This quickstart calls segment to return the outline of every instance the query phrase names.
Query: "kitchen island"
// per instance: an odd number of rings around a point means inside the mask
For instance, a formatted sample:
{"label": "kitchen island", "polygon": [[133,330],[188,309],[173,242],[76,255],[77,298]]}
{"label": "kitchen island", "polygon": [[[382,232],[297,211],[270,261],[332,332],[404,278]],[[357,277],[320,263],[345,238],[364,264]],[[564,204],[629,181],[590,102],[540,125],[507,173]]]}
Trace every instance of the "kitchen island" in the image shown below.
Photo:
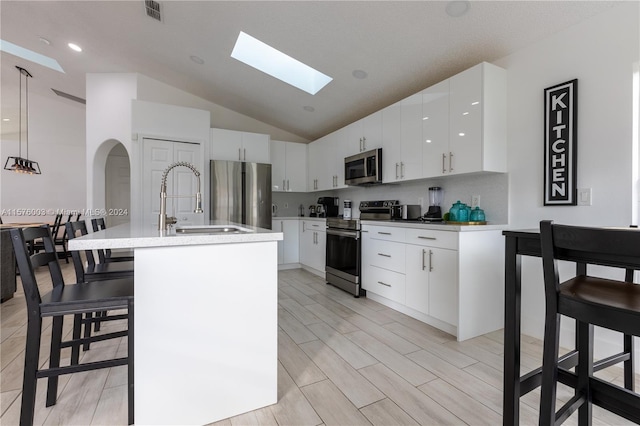
{"label": "kitchen island", "polygon": [[127,224],[110,228],[69,241],[69,250],[98,249],[134,249],[135,302],[134,333],[135,355],[135,424],[205,424],[277,403],[277,241],[282,239],[282,233],[240,224],[212,222],[210,230],[187,229],[184,234],[137,227]]}

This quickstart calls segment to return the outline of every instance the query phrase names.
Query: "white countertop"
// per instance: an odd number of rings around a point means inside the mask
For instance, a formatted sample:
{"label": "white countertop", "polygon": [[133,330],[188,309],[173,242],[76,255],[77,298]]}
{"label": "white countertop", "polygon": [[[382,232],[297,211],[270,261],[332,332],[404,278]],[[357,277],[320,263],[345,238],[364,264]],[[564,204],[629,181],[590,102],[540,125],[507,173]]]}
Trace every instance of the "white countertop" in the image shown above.
{"label": "white countertop", "polygon": [[208,225],[227,226],[233,226],[241,228],[246,231],[242,233],[216,234],[176,234],[175,227],[166,233],[160,231],[154,228],[143,228],[125,224],[112,227],[107,229],[69,240],[69,250],[104,249],[128,249],[146,247],[182,246],[261,242],[283,240],[283,233],[266,229],[223,221],[211,221]]}

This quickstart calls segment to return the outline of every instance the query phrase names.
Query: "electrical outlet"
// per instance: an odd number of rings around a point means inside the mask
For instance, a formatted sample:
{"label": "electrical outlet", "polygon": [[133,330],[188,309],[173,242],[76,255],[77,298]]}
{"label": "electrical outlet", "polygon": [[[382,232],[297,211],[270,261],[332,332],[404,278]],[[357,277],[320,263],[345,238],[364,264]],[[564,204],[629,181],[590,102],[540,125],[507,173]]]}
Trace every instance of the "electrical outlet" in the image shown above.
{"label": "electrical outlet", "polygon": [[480,195],[472,195],[471,202],[471,208],[480,207]]}
{"label": "electrical outlet", "polygon": [[287,209],[288,207],[288,203],[284,203],[284,208]]}
{"label": "electrical outlet", "polygon": [[577,195],[578,197],[577,204],[581,206],[591,206],[592,204],[592,189],[590,188],[583,188],[577,190],[578,194]]}

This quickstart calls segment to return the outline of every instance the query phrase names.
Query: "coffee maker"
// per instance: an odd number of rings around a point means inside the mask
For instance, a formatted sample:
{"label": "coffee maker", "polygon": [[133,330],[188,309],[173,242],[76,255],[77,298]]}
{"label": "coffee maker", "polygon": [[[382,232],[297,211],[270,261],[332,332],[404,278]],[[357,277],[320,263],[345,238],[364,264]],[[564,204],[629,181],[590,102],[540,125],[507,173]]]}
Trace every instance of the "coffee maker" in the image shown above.
{"label": "coffee maker", "polygon": [[317,202],[316,211],[318,217],[338,217],[339,207],[339,197],[319,197]]}

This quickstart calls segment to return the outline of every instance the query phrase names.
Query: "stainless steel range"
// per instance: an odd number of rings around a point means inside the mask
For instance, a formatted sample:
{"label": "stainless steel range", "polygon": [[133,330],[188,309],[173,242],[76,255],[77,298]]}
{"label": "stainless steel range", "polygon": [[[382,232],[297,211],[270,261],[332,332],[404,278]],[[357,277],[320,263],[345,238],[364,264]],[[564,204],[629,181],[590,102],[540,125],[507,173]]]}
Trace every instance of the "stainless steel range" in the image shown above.
{"label": "stainless steel range", "polygon": [[357,219],[344,219],[330,216],[327,220],[326,245],[326,280],[328,284],[331,284],[348,292],[357,297],[364,294],[364,290],[361,289],[360,273],[361,269],[360,221]]}

